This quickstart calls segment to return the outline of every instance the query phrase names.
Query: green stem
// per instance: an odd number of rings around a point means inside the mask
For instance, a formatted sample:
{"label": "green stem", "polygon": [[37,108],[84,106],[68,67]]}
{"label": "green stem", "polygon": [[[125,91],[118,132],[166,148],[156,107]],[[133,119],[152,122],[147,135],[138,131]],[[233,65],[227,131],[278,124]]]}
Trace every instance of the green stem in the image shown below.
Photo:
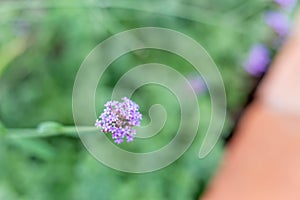
{"label": "green stem", "polygon": [[67,127],[62,127],[62,129],[58,131],[52,131],[46,132],[48,131],[42,132],[37,129],[26,129],[22,128],[16,129],[17,128],[6,129],[6,130],[3,136],[5,137],[3,138],[15,139],[32,138],[43,137],[60,136],[58,135],[65,136],[74,137],[78,137],[78,131],[86,133],[93,132],[97,130],[95,127],[89,127],[81,126],[83,127],[65,126]]}

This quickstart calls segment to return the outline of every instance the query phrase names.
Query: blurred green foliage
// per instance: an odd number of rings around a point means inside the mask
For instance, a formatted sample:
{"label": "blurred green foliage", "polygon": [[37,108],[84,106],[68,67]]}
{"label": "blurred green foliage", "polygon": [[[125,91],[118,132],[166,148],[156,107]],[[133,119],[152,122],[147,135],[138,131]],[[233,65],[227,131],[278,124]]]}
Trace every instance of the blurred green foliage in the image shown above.
{"label": "blurred green foliage", "polygon": [[[45,1],[0,1],[0,120],[5,125],[0,125],[0,132],[8,134],[11,128],[35,128],[43,121],[55,121],[64,125],[73,125],[72,108],[72,89],[76,73],[85,57],[99,43],[113,34],[133,28],[149,26],[170,28],[186,34],[202,44],[217,64],[224,80],[228,103],[228,116],[224,131],[225,136],[230,130],[234,115],[240,110],[251,88],[251,80],[241,67],[243,60],[252,44],[267,37],[268,31],[261,19],[265,9],[270,6],[271,1],[263,1],[215,0],[211,1],[181,0],[164,1],[124,0],[89,0],[85,1],[75,0],[49,0]],[[203,138],[202,132],[207,128],[210,117],[210,96],[205,92],[198,96],[201,112],[201,124],[198,135],[191,147],[182,157],[171,165],[161,170],[146,174],[129,174],[115,171],[99,163],[86,151],[78,138],[59,135],[47,138],[6,139],[2,137],[0,147],[0,199],[6,200],[15,199],[29,200],[101,199],[109,200],[128,199],[158,200],[163,199],[183,200],[195,199],[202,193],[218,165],[223,151],[223,145],[220,141],[209,156],[201,160],[196,157]],[[130,54],[126,54],[113,63],[100,82],[107,89],[96,95],[97,112],[100,112],[105,101],[109,99],[113,86],[123,73],[136,65],[151,62],[162,63],[173,67],[186,75],[195,73],[192,67],[184,60],[169,53],[155,50],[143,50]],[[145,86],[137,91],[133,98],[141,105],[143,114],[148,112],[150,105],[157,103],[164,105],[168,113],[168,119],[164,128],[162,137],[155,137],[148,140],[138,141],[138,149],[145,152],[156,149],[166,144],[175,133],[179,119],[178,105],[173,95],[161,88],[153,86]],[[41,125],[39,131],[48,126],[54,126],[53,131],[60,130],[60,124],[50,124]],[[146,114],[145,121],[149,120]]]}

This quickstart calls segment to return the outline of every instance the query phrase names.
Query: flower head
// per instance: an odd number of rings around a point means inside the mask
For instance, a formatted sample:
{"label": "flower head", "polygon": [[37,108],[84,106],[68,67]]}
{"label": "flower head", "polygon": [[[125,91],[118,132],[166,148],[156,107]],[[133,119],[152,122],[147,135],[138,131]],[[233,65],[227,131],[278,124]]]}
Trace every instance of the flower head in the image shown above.
{"label": "flower head", "polygon": [[274,0],[274,2],[275,2],[281,6],[282,7],[286,9],[290,9],[294,8],[297,3],[297,0]]}
{"label": "flower head", "polygon": [[283,13],[279,12],[270,11],[265,14],[265,20],[266,24],[272,28],[278,35],[282,37],[286,35],[289,31],[290,27],[290,21],[287,15]]}
{"label": "flower head", "polygon": [[132,142],[135,134],[135,129],[132,128],[135,126],[140,126],[140,122],[142,118],[142,116],[139,111],[139,107],[137,104],[126,97],[122,98],[123,102],[113,101],[108,101],[105,105],[104,111],[100,114],[99,119],[96,120],[95,125],[99,129],[101,126],[101,131],[105,133],[111,133],[115,143],[119,144],[123,142],[125,138],[127,142]]}
{"label": "flower head", "polygon": [[244,67],[247,72],[255,76],[258,76],[265,72],[270,62],[270,55],[269,50],[268,48],[261,44],[255,44],[252,48],[250,52],[249,56],[245,63]]}

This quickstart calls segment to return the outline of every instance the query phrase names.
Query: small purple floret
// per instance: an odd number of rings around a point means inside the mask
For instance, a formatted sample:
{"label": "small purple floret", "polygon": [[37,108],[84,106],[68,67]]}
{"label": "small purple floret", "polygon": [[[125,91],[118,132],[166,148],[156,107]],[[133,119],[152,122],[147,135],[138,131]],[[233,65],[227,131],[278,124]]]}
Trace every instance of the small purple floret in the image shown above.
{"label": "small purple floret", "polygon": [[286,14],[279,12],[270,11],[265,14],[265,20],[266,24],[272,28],[279,36],[283,37],[287,35],[289,31],[290,27],[290,22],[289,18]]}
{"label": "small purple floret", "polygon": [[200,76],[196,74],[190,74],[187,78],[195,93],[198,95],[205,91],[206,90],[206,86],[204,81],[201,76]]}
{"label": "small purple floret", "polygon": [[245,63],[244,67],[246,71],[252,75],[256,76],[260,76],[263,72],[265,72],[270,62],[270,56],[269,49],[265,46],[261,44],[255,44],[252,48],[250,52],[249,56]]}
{"label": "small purple floret", "polygon": [[139,111],[139,106],[134,102],[126,97],[122,98],[123,102],[113,101],[108,101],[105,105],[104,111],[100,114],[99,119],[96,120],[95,127],[100,128],[101,126],[101,131],[105,133],[111,133],[115,143],[119,144],[123,142],[125,138],[127,142],[133,141],[135,133],[135,129],[132,128],[135,126],[140,126],[140,122],[142,118],[142,116]]}

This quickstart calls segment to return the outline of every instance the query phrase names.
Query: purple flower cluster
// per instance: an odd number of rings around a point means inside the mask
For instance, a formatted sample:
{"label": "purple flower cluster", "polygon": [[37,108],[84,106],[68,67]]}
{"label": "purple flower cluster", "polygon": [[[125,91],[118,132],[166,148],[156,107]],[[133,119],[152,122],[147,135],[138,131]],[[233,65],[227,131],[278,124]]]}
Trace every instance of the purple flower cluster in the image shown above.
{"label": "purple flower cluster", "polygon": [[139,106],[134,102],[126,97],[122,98],[123,102],[113,101],[109,101],[105,104],[105,108],[96,121],[95,126],[99,129],[101,126],[101,131],[105,133],[111,133],[115,143],[119,144],[123,142],[125,138],[127,142],[133,141],[134,136],[136,132],[133,126],[140,126],[140,122],[142,118],[142,116],[139,111]]}
{"label": "purple flower cluster", "polygon": [[270,56],[269,49],[265,46],[262,44],[255,44],[252,48],[250,52],[249,56],[244,66],[245,70],[252,75],[256,76],[260,76],[267,68],[270,62]]}

